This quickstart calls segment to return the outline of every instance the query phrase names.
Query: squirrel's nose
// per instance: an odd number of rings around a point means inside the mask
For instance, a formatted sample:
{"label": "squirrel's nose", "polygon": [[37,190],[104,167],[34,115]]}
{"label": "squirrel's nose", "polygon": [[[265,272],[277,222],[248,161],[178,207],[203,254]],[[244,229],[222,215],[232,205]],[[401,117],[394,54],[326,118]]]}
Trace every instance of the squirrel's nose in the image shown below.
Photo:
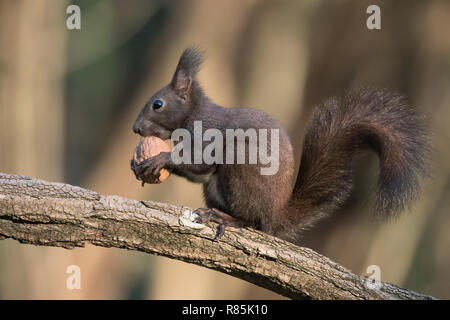
{"label": "squirrel's nose", "polygon": [[140,129],[137,125],[136,122],[133,126],[133,129],[134,133],[141,135],[141,133]]}

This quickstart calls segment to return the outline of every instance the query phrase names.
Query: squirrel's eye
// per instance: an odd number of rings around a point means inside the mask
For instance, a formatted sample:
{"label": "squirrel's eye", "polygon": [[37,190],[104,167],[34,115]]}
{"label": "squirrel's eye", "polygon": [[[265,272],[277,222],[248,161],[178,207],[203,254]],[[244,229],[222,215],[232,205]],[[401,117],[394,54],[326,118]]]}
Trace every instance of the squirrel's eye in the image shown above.
{"label": "squirrel's eye", "polygon": [[159,100],[155,100],[153,104],[153,109],[157,110],[158,109],[162,107],[163,105],[163,101],[158,99]]}

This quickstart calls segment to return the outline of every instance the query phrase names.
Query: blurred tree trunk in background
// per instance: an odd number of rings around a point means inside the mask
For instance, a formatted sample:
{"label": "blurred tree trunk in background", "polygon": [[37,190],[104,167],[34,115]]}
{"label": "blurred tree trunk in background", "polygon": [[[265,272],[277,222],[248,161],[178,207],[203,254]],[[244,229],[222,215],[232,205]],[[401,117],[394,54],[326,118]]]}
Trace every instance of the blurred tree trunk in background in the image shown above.
{"label": "blurred tree trunk in background", "polygon": [[[33,176],[54,181],[63,180],[64,104],[64,84],[66,48],[65,1],[51,1],[2,0],[0,5],[0,169],[4,172]],[[63,280],[57,277],[47,278],[48,274],[64,273],[66,268],[52,262],[62,260],[54,259],[63,250],[51,251],[53,257],[50,261],[50,251],[46,248],[20,245],[12,241],[1,241],[0,246],[0,272],[9,276],[0,278],[0,297],[22,298],[24,293],[20,288],[27,288],[27,298],[43,298],[52,294],[47,289],[59,287],[48,282]]]}
{"label": "blurred tree trunk in background", "polygon": [[64,1],[6,1],[0,2],[0,61],[2,66],[0,76],[0,160],[3,171],[36,176],[51,180],[60,180],[64,177],[62,167],[64,132],[64,87],[66,35]]}
{"label": "blurred tree trunk in background", "polygon": [[[273,116],[287,129],[292,128],[296,130],[290,132],[294,141],[304,134],[298,128],[298,119],[301,115],[303,107],[302,102],[308,73],[309,51],[311,39],[314,35],[312,24],[316,11],[320,6],[320,1],[308,0],[306,1],[267,1],[259,3],[258,10],[253,11],[240,37],[240,49],[236,57],[238,67],[236,80],[239,94],[239,106],[256,108]],[[295,145],[297,150],[301,146]]]}

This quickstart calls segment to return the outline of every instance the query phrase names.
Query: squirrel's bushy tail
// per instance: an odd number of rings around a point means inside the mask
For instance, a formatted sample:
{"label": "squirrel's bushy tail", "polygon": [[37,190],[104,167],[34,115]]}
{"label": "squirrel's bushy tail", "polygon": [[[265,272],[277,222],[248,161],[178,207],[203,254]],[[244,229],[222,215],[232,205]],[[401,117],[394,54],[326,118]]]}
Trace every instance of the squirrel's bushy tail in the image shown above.
{"label": "squirrel's bushy tail", "polygon": [[355,155],[362,150],[371,149],[379,155],[379,171],[378,184],[375,199],[375,215],[383,217],[392,216],[404,209],[418,193],[420,176],[426,175],[427,163],[431,150],[427,131],[421,118],[412,108],[407,105],[402,97],[389,91],[364,88],[348,94],[341,98],[332,98],[314,110],[305,135],[300,167],[289,209],[289,215],[294,228],[305,228],[321,217],[329,213],[347,199],[352,188]]}

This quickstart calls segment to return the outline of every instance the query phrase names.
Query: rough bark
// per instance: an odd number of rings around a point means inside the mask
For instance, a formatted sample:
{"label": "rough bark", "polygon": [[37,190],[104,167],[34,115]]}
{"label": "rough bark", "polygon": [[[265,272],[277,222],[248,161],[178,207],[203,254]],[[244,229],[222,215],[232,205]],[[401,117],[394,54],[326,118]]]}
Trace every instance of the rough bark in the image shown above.
{"label": "rough bark", "polygon": [[380,283],[372,290],[367,284],[367,278],[356,275],[352,272],[308,248],[303,248],[255,230],[229,228],[219,242],[212,242],[215,231],[214,226],[199,228],[183,225],[179,219],[189,208],[148,201],[137,201],[114,196],[102,195],[89,190],[61,183],[52,183],[17,175],[0,174],[0,239],[12,238],[22,243],[70,248],[81,247],[88,243],[104,247],[113,247],[146,252],[184,261],[220,271],[245,280],[293,299],[432,299],[432,297],[417,293],[386,283]]}

